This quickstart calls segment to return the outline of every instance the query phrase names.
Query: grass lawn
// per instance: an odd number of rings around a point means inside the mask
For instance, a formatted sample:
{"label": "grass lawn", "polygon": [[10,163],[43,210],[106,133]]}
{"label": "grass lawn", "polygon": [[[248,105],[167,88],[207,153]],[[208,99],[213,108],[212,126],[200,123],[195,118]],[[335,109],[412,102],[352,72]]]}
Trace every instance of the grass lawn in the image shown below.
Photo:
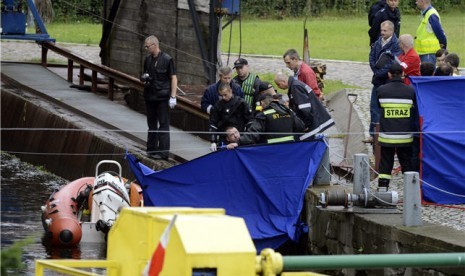
{"label": "grass lawn", "polygon": [[[320,18],[310,18],[306,25],[309,35],[309,42],[310,54],[311,58],[362,61],[368,61],[369,47],[368,28],[366,16],[352,16],[340,17],[329,16]],[[242,53],[249,54],[282,55],[286,49],[294,48],[301,52],[303,48],[303,25],[304,19],[297,19],[273,20],[242,19]],[[98,45],[101,37],[102,29],[101,24],[83,23],[53,23],[47,25],[48,33],[59,42],[65,42]],[[465,17],[462,12],[457,12],[441,14],[442,23],[448,38],[448,51],[457,53],[462,61],[461,68],[465,63]],[[420,15],[404,15],[402,19],[401,34],[408,33],[415,35],[420,19]],[[231,52],[238,53],[240,49],[239,28],[239,23],[236,19],[233,23],[231,46]],[[222,33],[222,53],[228,52],[230,31],[229,25]]]}
{"label": "grass lawn", "polygon": [[[342,83],[341,81],[330,80],[324,79],[324,84],[325,86],[323,90],[324,94],[327,96],[334,92],[337,92],[343,89],[348,88],[359,88],[357,87]],[[272,84],[278,92],[283,94],[287,94],[287,91],[284,91],[278,88],[274,83],[274,78],[275,74],[273,73],[268,73],[264,74],[260,74],[259,76],[262,81],[266,81]]]}
{"label": "grass lawn", "polygon": [[[100,42],[102,34],[102,24],[84,23],[51,23],[46,25],[47,31],[51,37],[55,38],[57,42],[76,43],[80,44],[93,45],[98,45]],[[36,29],[28,28],[27,32],[30,33],[35,32]]]}
{"label": "grass lawn", "polygon": [[[328,17],[308,19],[306,25],[309,35],[309,42],[310,54],[312,58],[361,61],[368,61],[369,47],[367,16],[348,16],[346,17]],[[304,19],[271,20],[246,19],[242,20],[242,53],[253,54],[282,55],[288,48],[296,48],[301,54],[303,46]],[[448,38],[448,46],[449,52],[456,52],[465,64],[465,16],[459,12],[441,14],[442,24]],[[402,17],[401,34],[408,33],[414,36],[420,20],[420,15],[406,15]],[[238,53],[240,48],[239,29],[239,23],[235,21],[232,29],[231,52]],[[222,34],[222,52],[228,52],[230,31],[229,25]]]}

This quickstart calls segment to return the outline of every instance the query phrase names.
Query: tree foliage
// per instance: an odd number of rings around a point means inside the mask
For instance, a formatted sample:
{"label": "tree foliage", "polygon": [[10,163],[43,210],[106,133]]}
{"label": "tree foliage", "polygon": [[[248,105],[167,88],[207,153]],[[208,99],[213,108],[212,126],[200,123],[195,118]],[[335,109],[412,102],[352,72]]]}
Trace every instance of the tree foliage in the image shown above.
{"label": "tree foliage", "polygon": [[101,18],[102,16],[103,4],[103,0],[52,0],[55,17],[54,21],[63,22],[73,22],[77,21],[94,22],[102,22]]}

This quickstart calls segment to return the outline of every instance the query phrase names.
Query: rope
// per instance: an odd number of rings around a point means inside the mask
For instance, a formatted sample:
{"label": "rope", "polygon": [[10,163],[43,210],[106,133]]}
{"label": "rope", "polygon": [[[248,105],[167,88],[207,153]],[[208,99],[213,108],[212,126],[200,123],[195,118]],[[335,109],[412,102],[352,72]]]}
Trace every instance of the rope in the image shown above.
{"label": "rope", "polygon": [[465,195],[453,193],[443,190],[425,181],[424,180],[417,177],[415,177],[415,179],[426,185],[443,193],[454,196],[458,197],[462,197],[465,198]]}

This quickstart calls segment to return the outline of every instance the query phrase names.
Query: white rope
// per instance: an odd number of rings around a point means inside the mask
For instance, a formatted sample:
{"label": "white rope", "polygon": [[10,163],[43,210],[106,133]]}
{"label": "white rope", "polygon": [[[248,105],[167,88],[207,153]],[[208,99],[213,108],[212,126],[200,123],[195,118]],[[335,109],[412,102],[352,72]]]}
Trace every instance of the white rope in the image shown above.
{"label": "white rope", "polygon": [[461,197],[465,198],[465,195],[453,193],[443,190],[425,181],[424,180],[417,177],[414,177],[419,181],[420,181],[428,186],[441,192],[446,194],[454,196]]}

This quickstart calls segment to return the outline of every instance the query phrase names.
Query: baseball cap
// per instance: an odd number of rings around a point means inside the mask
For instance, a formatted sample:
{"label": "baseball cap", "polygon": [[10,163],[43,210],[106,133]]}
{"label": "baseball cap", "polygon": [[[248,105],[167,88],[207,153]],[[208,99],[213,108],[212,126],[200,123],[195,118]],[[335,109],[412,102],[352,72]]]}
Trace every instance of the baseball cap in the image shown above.
{"label": "baseball cap", "polygon": [[243,58],[240,58],[234,62],[234,64],[233,68],[241,67],[245,65],[249,65],[248,64],[247,60]]}

